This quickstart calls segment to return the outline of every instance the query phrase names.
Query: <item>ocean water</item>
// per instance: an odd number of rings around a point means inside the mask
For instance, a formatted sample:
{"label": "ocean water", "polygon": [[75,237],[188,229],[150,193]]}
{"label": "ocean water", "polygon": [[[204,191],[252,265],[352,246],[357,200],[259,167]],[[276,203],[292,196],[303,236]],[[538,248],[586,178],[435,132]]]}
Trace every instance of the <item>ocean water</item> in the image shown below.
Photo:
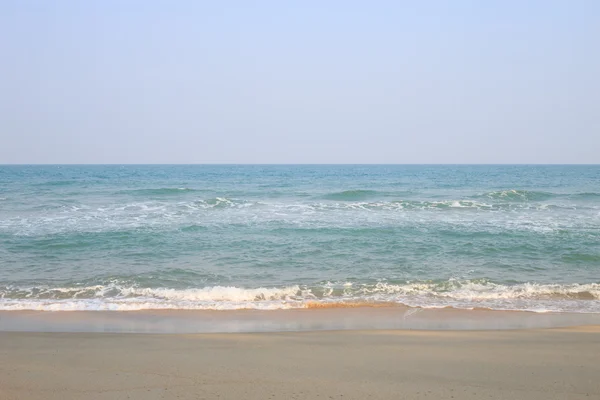
{"label": "ocean water", "polygon": [[0,310],[281,309],[367,304],[402,304],[414,307],[443,307],[600,313],[600,166],[239,166],[0,166]]}

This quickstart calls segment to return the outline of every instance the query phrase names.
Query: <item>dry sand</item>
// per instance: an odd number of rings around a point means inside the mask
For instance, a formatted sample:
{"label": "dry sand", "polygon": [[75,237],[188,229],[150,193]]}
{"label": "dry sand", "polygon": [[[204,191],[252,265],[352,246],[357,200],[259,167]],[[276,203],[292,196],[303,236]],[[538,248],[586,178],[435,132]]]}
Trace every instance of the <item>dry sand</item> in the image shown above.
{"label": "dry sand", "polygon": [[148,334],[69,333],[30,333],[0,332],[0,399],[344,399],[600,399],[600,327],[491,331],[349,331],[282,333],[158,335]]}

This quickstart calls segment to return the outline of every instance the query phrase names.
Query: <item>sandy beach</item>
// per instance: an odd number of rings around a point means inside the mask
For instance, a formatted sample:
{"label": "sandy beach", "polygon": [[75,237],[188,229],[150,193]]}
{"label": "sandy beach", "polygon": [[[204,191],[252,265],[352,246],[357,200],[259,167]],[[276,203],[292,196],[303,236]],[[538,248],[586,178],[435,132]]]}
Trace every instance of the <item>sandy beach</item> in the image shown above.
{"label": "sandy beach", "polygon": [[1,400],[600,400],[600,111],[600,1],[330,1],[0,0],[0,373]]}
{"label": "sandy beach", "polygon": [[481,331],[419,331],[395,330],[299,332],[234,334],[146,334],[1,332],[0,337],[0,398],[4,400],[39,399],[481,399],[600,399],[600,326],[570,328]]}

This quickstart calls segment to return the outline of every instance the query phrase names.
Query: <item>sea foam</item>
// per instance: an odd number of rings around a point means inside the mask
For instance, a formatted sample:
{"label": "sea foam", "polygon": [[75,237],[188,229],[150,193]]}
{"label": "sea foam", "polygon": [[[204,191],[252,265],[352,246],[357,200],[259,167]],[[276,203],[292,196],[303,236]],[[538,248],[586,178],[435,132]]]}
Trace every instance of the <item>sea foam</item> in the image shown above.
{"label": "sea foam", "polygon": [[229,286],[219,286],[183,289],[161,288],[146,288],[116,285],[100,285],[77,287],[0,287],[0,310],[120,310],[124,311],[150,309],[211,310],[318,308],[362,304],[395,304],[426,308],[452,307],[465,309],[484,308],[503,310],[541,311],[600,312],[600,283],[567,285],[530,283],[513,285],[505,285],[484,281],[465,281],[451,280],[440,282],[422,282],[399,284],[380,282],[375,284],[329,283],[312,286],[299,285],[267,288],[244,288]]}

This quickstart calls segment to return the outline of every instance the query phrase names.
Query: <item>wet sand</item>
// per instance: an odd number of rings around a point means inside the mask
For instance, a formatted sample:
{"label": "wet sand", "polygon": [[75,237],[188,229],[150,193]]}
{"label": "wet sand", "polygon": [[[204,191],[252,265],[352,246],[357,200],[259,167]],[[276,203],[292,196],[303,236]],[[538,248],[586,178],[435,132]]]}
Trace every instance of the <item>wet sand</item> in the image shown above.
{"label": "wet sand", "polygon": [[586,399],[600,399],[600,326],[569,328],[472,331],[417,331],[395,330],[296,332],[229,334],[145,334],[0,332],[0,399],[252,399]]}
{"label": "wet sand", "polygon": [[55,312],[33,311],[0,311],[0,331],[59,332],[163,333],[237,333],[260,332],[385,329],[392,330],[486,330],[546,328],[591,325],[600,325],[600,314],[568,313],[541,313],[514,311],[443,309],[426,309],[401,306],[385,307],[365,307],[271,310],[242,310],[226,311],[204,310],[151,310],[119,312],[115,311],[59,311]]}

